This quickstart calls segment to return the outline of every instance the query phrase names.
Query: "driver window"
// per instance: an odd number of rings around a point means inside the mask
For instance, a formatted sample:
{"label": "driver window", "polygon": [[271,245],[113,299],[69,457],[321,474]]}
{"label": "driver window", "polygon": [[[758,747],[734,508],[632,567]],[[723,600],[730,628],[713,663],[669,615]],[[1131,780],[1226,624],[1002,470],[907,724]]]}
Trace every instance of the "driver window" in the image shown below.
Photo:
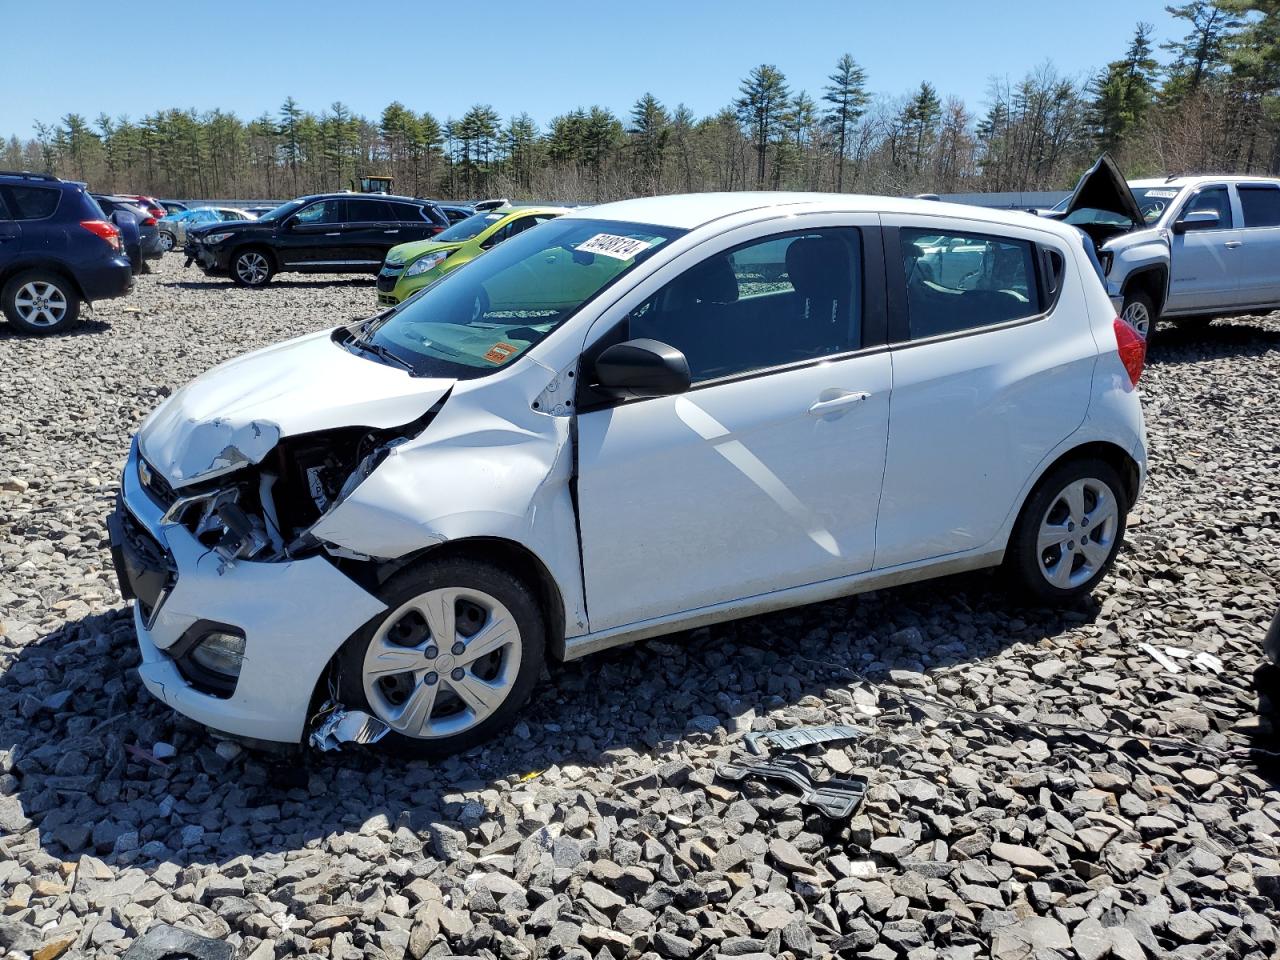
{"label": "driver window", "polygon": [[342,200],[331,199],[314,203],[300,211],[296,216],[299,222],[311,224],[328,223],[342,223]]}
{"label": "driver window", "polygon": [[1218,222],[1216,226],[1208,229],[1229,229],[1234,227],[1233,216],[1227,187],[1223,186],[1215,186],[1203,190],[1190,201],[1183,212],[1183,217],[1190,213],[1204,211],[1212,211],[1218,215]]}
{"label": "driver window", "polygon": [[679,276],[629,314],[627,338],[651,338],[678,348],[687,358],[694,383],[855,350],[862,345],[862,264],[860,231],[854,228],[832,228],[769,237],[710,257]]}

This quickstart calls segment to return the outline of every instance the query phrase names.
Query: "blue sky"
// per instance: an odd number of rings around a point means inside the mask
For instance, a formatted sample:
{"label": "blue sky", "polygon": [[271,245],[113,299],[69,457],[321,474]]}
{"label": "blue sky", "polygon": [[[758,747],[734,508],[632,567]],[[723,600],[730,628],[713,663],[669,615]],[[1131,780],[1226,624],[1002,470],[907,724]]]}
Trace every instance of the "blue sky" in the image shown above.
{"label": "blue sky", "polygon": [[[1062,73],[1081,76],[1121,56],[1137,21],[1153,22],[1158,43],[1186,32],[1163,9],[1167,0],[1074,0],[1069,5],[1035,0],[897,0],[871,3],[860,0],[652,0],[615,4],[538,0],[310,0],[113,0],[0,0],[5,40],[0,58],[0,135],[30,136],[35,119],[52,122],[69,112],[139,116],[165,107],[232,110],[246,118],[276,109],[288,94],[315,112],[338,100],[373,119],[393,98],[445,120],[478,102],[491,104],[504,117],[526,110],[541,124],[573,106],[602,104],[623,116],[646,89],[670,106],[684,101],[701,117],[732,101],[741,78],[756,64],[771,62],[783,71],[794,90],[804,88],[817,97],[837,57],[848,51],[865,67],[872,90],[892,96],[905,94],[925,79],[980,111],[991,77],[1019,77],[1050,58]],[[16,43],[13,38],[50,36],[53,43]]]}

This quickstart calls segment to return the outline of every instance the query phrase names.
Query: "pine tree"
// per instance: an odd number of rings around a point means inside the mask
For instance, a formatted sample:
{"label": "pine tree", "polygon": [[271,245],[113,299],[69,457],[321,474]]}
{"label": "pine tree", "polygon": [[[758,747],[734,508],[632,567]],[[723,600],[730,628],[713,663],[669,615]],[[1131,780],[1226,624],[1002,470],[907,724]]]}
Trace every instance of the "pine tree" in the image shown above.
{"label": "pine tree", "polygon": [[863,116],[870,99],[866,86],[866,73],[849,54],[844,54],[837,62],[835,72],[829,76],[829,85],[824,88],[823,101],[829,105],[822,118],[835,139],[836,165],[836,191],[843,191],[845,163],[847,158],[851,127]]}
{"label": "pine tree", "polygon": [[664,107],[651,93],[646,93],[634,104],[631,114],[632,125],[628,131],[633,149],[635,182],[639,191],[646,194],[656,194],[661,186],[667,143],[670,136],[670,119]]}
{"label": "pine tree", "polygon": [[754,68],[740,86],[741,95],[735,102],[738,119],[749,131],[757,156],[757,187],[764,187],[766,173],[766,157],[768,149],[780,130],[783,115],[788,105],[789,93],[783,74],[773,65],[764,64]]}
{"label": "pine tree", "polygon": [[1096,140],[1101,149],[1114,152],[1142,125],[1153,103],[1158,65],[1152,56],[1151,36],[1154,28],[1150,23],[1138,23],[1124,59],[1112,62],[1092,83],[1093,101],[1090,114]]}

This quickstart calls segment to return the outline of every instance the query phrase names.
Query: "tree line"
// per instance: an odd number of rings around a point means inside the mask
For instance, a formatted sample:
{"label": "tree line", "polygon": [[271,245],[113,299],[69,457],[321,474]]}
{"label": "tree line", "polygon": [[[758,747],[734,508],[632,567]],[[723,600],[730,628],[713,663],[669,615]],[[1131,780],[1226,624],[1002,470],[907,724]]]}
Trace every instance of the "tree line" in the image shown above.
{"label": "tree line", "polygon": [[340,101],[315,114],[289,96],[277,110],[247,121],[230,112],[169,109],[140,118],[68,114],[55,123],[36,122],[33,136],[0,142],[0,167],[46,172],[88,182],[96,189],[176,197],[282,197],[343,188],[359,175],[390,174],[399,193],[456,198],[492,196],[597,201],[636,195],[709,190],[796,189],[898,194],[1060,189],[1068,186],[1102,149],[1111,152],[1130,176],[1218,171],[1280,174],[1280,0],[1194,0],[1165,10],[1186,29],[1183,39],[1155,48],[1152,24],[1138,23],[1122,56],[1091,77],[1065,77],[1049,61],[1020,79],[993,79],[981,114],[926,81],[904,97],[873,96],[865,70],[849,55],[841,56],[820,91],[794,90],[779,67],[765,63],[748,72],[732,101],[711,116],[698,117],[684,104],[669,106],[645,92],[623,117],[598,104],[568,110],[542,128],[526,113],[504,119],[488,104],[444,120],[394,101],[375,120],[358,115]]}

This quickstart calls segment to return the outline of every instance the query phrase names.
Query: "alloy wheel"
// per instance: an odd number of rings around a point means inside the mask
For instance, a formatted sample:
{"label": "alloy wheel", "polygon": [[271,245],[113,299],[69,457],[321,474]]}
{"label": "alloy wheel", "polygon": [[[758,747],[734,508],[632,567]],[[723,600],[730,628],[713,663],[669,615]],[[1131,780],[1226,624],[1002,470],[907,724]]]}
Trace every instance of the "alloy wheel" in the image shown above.
{"label": "alloy wheel", "polygon": [[161,249],[165,252],[169,252],[173,250],[176,244],[175,238],[170,234],[166,232],[161,232],[159,237]]}
{"label": "alloy wheel", "polygon": [[34,327],[50,328],[57,326],[66,316],[69,304],[66,295],[55,285],[46,281],[32,280],[18,289],[15,301],[15,309],[20,319]]}
{"label": "alloy wheel", "polygon": [[449,587],[427,591],[404,604],[384,620],[369,643],[363,662],[363,690],[373,713],[398,733],[416,739],[435,739],[464,733],[489,717],[508,699],[519,673],[522,648],[520,630],[514,617],[500,601],[481,590]]}
{"label": "alloy wheel", "polygon": [[1105,565],[1115,542],[1119,524],[1119,507],[1114,493],[1106,483],[1096,479],[1084,478],[1072,482],[1055,496],[1042,519],[1037,539],[1037,556],[1040,572],[1051,585],[1064,590],[1076,587],[1091,579]]}
{"label": "alloy wheel", "polygon": [[1125,306],[1122,315],[1122,319],[1129,323],[1144,339],[1148,339],[1151,322],[1150,312],[1145,304],[1140,301],[1136,300]]}
{"label": "alloy wheel", "polygon": [[256,285],[264,283],[269,273],[269,265],[264,255],[255,251],[249,251],[237,257],[235,264],[236,275],[247,285]]}

